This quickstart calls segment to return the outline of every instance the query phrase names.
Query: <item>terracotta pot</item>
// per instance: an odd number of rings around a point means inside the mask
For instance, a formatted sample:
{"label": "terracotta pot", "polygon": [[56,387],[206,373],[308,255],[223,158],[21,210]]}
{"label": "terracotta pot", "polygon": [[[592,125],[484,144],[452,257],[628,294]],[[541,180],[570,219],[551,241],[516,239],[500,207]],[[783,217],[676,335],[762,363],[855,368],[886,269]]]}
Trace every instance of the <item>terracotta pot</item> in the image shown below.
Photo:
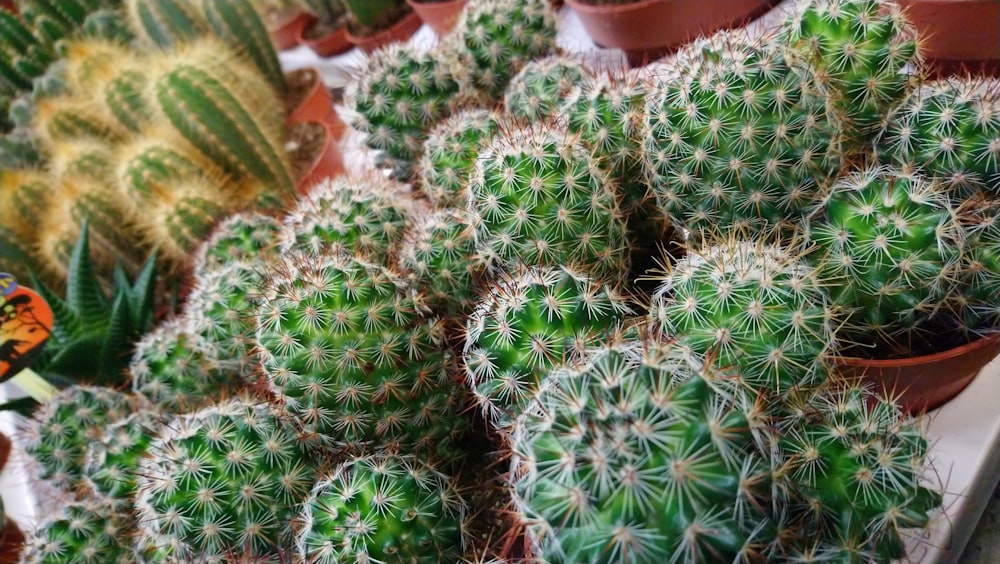
{"label": "terracotta pot", "polygon": [[367,37],[358,37],[352,34],[349,28],[347,31],[347,36],[349,41],[366,53],[370,53],[381,47],[394,42],[407,40],[414,35],[419,28],[424,24],[417,13],[411,11],[406,16],[389,28]]}
{"label": "terracotta pot", "polygon": [[418,0],[407,0],[407,2],[421,19],[425,23],[440,37],[446,35],[454,28],[468,0],[452,0],[441,2],[422,2]]}
{"label": "terracotta pot", "polygon": [[0,471],[3,470],[9,458],[12,446],[11,439],[4,434],[0,432]]}
{"label": "terracotta pot", "polygon": [[297,186],[299,194],[305,195],[313,185],[326,178],[337,176],[345,172],[342,154],[338,142],[339,138],[331,125],[323,122],[313,122],[322,126],[326,132],[322,148],[315,157],[312,163],[301,176]]}
{"label": "terracotta pot", "polygon": [[322,80],[317,70],[312,68],[306,68],[286,73],[286,77],[295,73],[307,74],[311,82],[306,94],[296,107],[291,110],[286,118],[286,124],[314,121],[321,122],[327,122],[337,119],[333,104],[331,93]]}
{"label": "terracotta pot", "polygon": [[981,369],[1000,353],[1000,335],[992,335],[940,353],[904,359],[877,360],[843,357],[834,360],[836,370],[840,376],[850,379],[859,378],[876,386],[875,390],[897,397],[897,404],[907,412],[916,414],[939,407],[958,395],[974,379]]}
{"label": "terracotta pot", "polygon": [[1000,69],[1000,0],[898,0],[908,18],[917,29],[922,41],[922,52],[932,68],[937,67],[938,74],[947,74],[963,69],[997,76]]}
{"label": "terracotta pot", "polygon": [[775,4],[777,0],[641,0],[626,5],[595,5],[584,3],[580,0],[565,0],[578,15],[586,31],[598,46],[619,48],[625,51],[633,65],[643,64],[663,56],[681,45],[698,37],[721,29],[739,26],[764,13]]}
{"label": "terracotta pot", "polygon": [[278,50],[289,50],[299,45],[301,36],[304,28],[313,22],[315,18],[312,14],[303,11],[288,19],[283,23],[278,26],[271,29],[270,33]]}
{"label": "terracotta pot", "polygon": [[311,23],[302,29],[300,36],[300,43],[307,45],[318,57],[328,57],[345,52],[354,46],[348,39],[346,27],[344,26],[339,27],[333,32],[318,38],[310,38],[308,34],[313,24]]}
{"label": "terracotta pot", "polygon": [[0,564],[16,564],[20,561],[20,557],[26,541],[26,537],[16,523],[9,518],[5,517],[0,525],[3,528],[0,531]]}

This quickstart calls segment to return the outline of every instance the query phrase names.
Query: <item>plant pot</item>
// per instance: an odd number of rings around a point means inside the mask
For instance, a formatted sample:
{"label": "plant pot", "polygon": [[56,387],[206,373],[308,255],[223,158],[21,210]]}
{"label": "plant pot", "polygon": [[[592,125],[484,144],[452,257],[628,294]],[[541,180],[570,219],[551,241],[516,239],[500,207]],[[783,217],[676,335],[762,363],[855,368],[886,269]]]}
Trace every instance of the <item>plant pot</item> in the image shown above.
{"label": "plant pot", "polygon": [[323,58],[328,57],[342,53],[352,48],[353,44],[349,40],[347,34],[346,26],[340,26],[330,33],[317,38],[311,38],[309,35],[310,30],[316,25],[315,21],[304,27],[301,31],[299,40],[301,44],[305,44],[318,56]]}
{"label": "plant pot", "polygon": [[602,47],[619,48],[626,52],[630,63],[635,66],[657,59],[699,36],[708,34],[721,29],[739,26],[764,13],[775,4],[775,0],[721,0],[703,1],[681,0],[640,0],[630,4],[618,5],[592,5],[579,0],[565,0],[577,14],[583,26],[595,43]]}
{"label": "plant pot", "polygon": [[440,37],[447,35],[456,25],[468,0],[450,0],[442,2],[431,2],[416,0],[406,0],[418,17],[425,23]]}
{"label": "plant pot", "polygon": [[337,176],[344,173],[345,169],[337,135],[333,128],[330,124],[323,122],[306,122],[296,124],[291,128],[289,138],[293,142],[301,145],[292,152],[293,167],[299,172],[299,180],[297,186],[299,194],[303,195],[307,193],[312,186],[325,178]]}
{"label": "plant pot", "polygon": [[286,100],[287,110],[286,124],[314,121],[324,123],[339,120],[333,107],[332,94],[324,83],[318,71],[312,68],[302,68],[285,74],[286,80],[293,99]]}
{"label": "plant pot", "polygon": [[17,564],[20,560],[21,553],[23,550],[26,538],[18,525],[9,518],[5,517],[0,525],[3,529],[0,529],[0,564]]}
{"label": "plant pot", "polygon": [[294,48],[299,45],[303,29],[313,22],[316,18],[311,14],[304,11],[299,11],[293,16],[287,17],[273,27],[269,27],[270,33],[277,49],[280,50],[288,50]]}
{"label": "plant pot", "polygon": [[394,42],[409,40],[424,23],[416,12],[410,11],[400,20],[388,28],[377,33],[363,37],[355,36],[348,27],[347,36],[349,41],[366,53],[371,53],[379,48]]}
{"label": "plant pot", "polygon": [[1000,334],[977,339],[967,344],[935,354],[903,359],[876,360],[848,357],[834,358],[835,369],[840,376],[849,379],[856,379],[873,384],[878,391],[895,397],[899,406],[910,414],[917,414],[937,408],[952,399],[971,383],[981,369],[1000,353]]}
{"label": "plant pot", "polygon": [[932,74],[946,75],[967,70],[979,74],[1000,75],[1000,4],[999,0],[898,0],[907,17],[916,28],[922,40],[921,51],[931,68]]}

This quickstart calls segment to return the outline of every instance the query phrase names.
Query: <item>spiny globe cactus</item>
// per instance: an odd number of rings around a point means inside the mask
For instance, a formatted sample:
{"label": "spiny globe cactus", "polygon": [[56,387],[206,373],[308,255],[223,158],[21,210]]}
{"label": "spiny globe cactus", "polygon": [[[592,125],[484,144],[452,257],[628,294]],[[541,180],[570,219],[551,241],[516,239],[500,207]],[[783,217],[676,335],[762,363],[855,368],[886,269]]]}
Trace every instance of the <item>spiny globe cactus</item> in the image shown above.
{"label": "spiny globe cactus", "polygon": [[808,255],[836,306],[843,309],[844,324],[837,337],[844,343],[873,343],[882,347],[876,353],[889,355],[918,346],[921,323],[946,304],[958,279],[963,233],[947,197],[938,186],[920,177],[889,168],[873,167],[851,173],[838,180],[823,207],[815,218],[809,236],[816,249]]}
{"label": "spiny globe cactus", "polygon": [[295,514],[297,504],[309,494],[315,471],[310,465],[298,437],[274,412],[269,405],[251,397],[235,397],[227,401],[178,418],[165,426],[149,447],[148,455],[139,461],[139,496],[136,502],[141,537],[139,546],[150,546],[176,561],[223,562],[238,555],[256,559],[276,555],[292,539],[291,520]]}
{"label": "spiny globe cactus", "polygon": [[833,562],[887,562],[905,558],[908,530],[926,528],[943,500],[935,485],[926,483],[929,445],[920,421],[910,419],[900,411],[891,398],[881,397],[866,388],[844,386],[817,392],[789,404],[788,415],[779,423],[777,447],[775,487],[781,499],[783,530],[779,532],[772,558],[790,561],[805,561],[818,558]]}
{"label": "spiny globe cactus", "polygon": [[233,262],[249,263],[262,265],[277,257],[277,247],[281,224],[278,219],[258,213],[244,212],[231,215],[216,226],[207,240],[199,246],[193,261],[198,272],[205,272],[222,268]]}
{"label": "spiny globe cactus", "polygon": [[504,108],[507,114],[516,120],[523,122],[528,122],[552,118],[565,98],[570,95],[588,73],[588,69],[579,61],[564,55],[556,55],[529,61],[507,85],[504,95]]}
{"label": "spiny globe cactus", "polygon": [[186,298],[182,313],[187,322],[188,330],[196,331],[218,359],[218,366],[248,376],[253,372],[256,362],[251,353],[254,346],[256,304],[263,298],[265,266],[248,262],[234,261],[214,270],[198,273],[193,288]]}
{"label": "spiny globe cactus", "polygon": [[800,259],[800,250],[758,240],[745,242],[732,235],[724,240],[691,249],[670,268],[653,296],[651,315],[665,336],[676,339],[678,344],[721,368],[732,368],[747,385],[766,396],[774,393],[783,396],[793,389],[814,387],[826,379],[826,368],[823,362],[833,351],[835,320],[821,280],[813,268]]}
{"label": "spiny globe cactus", "polygon": [[904,169],[942,181],[960,197],[982,192],[994,196],[1000,194],[1000,80],[977,80],[953,78],[924,85],[912,94],[890,114],[878,144],[884,162],[890,162]]}
{"label": "spiny globe cactus", "polygon": [[96,500],[72,501],[62,505],[58,511],[47,516],[30,536],[21,562],[28,564],[137,564],[142,561],[143,554],[134,548],[135,517],[128,511],[123,511],[106,502]]}
{"label": "spiny globe cactus", "polygon": [[463,531],[466,507],[454,479],[408,455],[400,456],[369,456],[353,459],[338,466],[317,484],[303,506],[303,527],[297,538],[298,556],[307,562],[318,564],[334,564],[344,562],[405,562],[411,564],[433,564],[458,561],[462,553]]}
{"label": "spiny globe cactus", "polygon": [[770,493],[770,467],[757,453],[745,402],[725,389],[717,372],[697,364],[684,352],[655,345],[656,353],[643,352],[641,343],[601,350],[582,367],[561,369],[548,375],[536,399],[527,408],[515,426],[510,482],[536,556],[549,563],[687,563],[752,561],[774,532],[766,514]]}
{"label": "spiny globe cactus", "polygon": [[515,268],[520,264],[547,266],[567,265],[601,279],[617,280],[627,268],[628,246],[620,199],[608,174],[577,137],[554,125],[531,125],[515,129],[495,138],[479,155],[469,188],[469,210],[482,219],[475,228],[478,245],[500,261],[500,266]]}
{"label": "spiny globe cactus", "polygon": [[334,448],[359,453],[378,450],[414,452],[449,462],[459,456],[456,443],[465,430],[462,389],[452,382],[453,360],[445,349],[443,325],[439,320],[420,319],[420,303],[396,276],[382,267],[369,265],[356,258],[336,253],[327,255],[292,257],[274,267],[275,276],[260,307],[257,339],[267,381],[290,415],[298,419],[305,430]]}
{"label": "spiny globe cactus", "polygon": [[468,199],[467,190],[470,176],[475,169],[475,163],[481,148],[490,143],[499,130],[502,118],[498,113],[484,109],[465,109],[442,121],[428,134],[418,166],[420,187],[432,205],[438,208],[455,207],[465,207]]}
{"label": "spiny globe cactus", "polygon": [[959,219],[965,229],[966,238],[960,260],[958,285],[951,297],[960,337],[968,340],[975,335],[989,332],[1000,325],[1000,304],[996,299],[1000,282],[1000,201],[972,199],[964,209],[959,210]]}
{"label": "spiny globe cactus", "polygon": [[548,268],[533,267],[502,278],[484,291],[482,300],[470,316],[465,333],[464,360],[468,384],[487,420],[500,430],[507,431],[537,391],[541,381],[549,371],[563,364],[572,364],[584,360],[588,348],[614,339],[624,324],[624,318],[630,312],[627,299],[612,288],[602,285],[575,271],[564,267]]}
{"label": "spiny globe cactus", "polygon": [[841,169],[838,130],[828,121],[823,99],[809,81],[802,79],[784,59],[781,49],[765,39],[739,35],[747,32],[725,32],[695,43],[679,56],[675,68],[660,79],[648,99],[648,130],[644,145],[652,185],[660,206],[673,218],[697,236],[703,231],[735,229],[759,229],[787,222],[797,224],[816,201],[824,183]]}
{"label": "spiny globe cactus", "polygon": [[110,423],[99,438],[88,445],[84,467],[84,474],[97,497],[102,499],[120,509],[131,511],[137,493],[138,469],[138,460],[147,453],[149,446],[156,435],[161,422],[156,412],[134,412],[123,419]]}

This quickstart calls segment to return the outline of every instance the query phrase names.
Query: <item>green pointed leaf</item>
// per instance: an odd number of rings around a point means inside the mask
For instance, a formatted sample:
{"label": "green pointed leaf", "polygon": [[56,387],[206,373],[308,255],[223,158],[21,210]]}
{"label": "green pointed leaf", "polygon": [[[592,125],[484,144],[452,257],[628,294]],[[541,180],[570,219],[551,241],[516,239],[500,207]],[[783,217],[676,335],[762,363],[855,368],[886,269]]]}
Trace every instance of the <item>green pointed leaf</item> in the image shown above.
{"label": "green pointed leaf", "polygon": [[97,352],[101,348],[103,339],[101,334],[91,334],[68,343],[54,356],[46,371],[62,374],[75,379],[95,374],[100,368],[100,358]]}
{"label": "green pointed leaf", "polygon": [[64,343],[72,340],[85,331],[80,319],[64,300],[43,284],[33,272],[29,272],[32,287],[49,306],[53,314],[53,324],[49,342],[46,346],[52,348],[60,347]]}
{"label": "green pointed leaf", "polygon": [[93,384],[104,386],[116,387],[124,383],[123,375],[129,360],[129,351],[132,339],[137,337],[135,328],[131,325],[131,317],[128,296],[125,289],[121,289],[117,294],[112,307],[109,321],[100,352],[100,367],[94,378]]}
{"label": "green pointed leaf", "polygon": [[158,273],[157,269],[158,253],[154,251],[149,258],[133,284],[129,289],[129,306],[132,318],[132,326],[140,335],[149,331],[153,324]]}
{"label": "green pointed leaf", "polygon": [[90,259],[88,225],[85,220],[69,263],[67,282],[67,302],[69,306],[79,317],[81,322],[90,330],[93,324],[103,325],[107,315],[107,299],[102,290]]}

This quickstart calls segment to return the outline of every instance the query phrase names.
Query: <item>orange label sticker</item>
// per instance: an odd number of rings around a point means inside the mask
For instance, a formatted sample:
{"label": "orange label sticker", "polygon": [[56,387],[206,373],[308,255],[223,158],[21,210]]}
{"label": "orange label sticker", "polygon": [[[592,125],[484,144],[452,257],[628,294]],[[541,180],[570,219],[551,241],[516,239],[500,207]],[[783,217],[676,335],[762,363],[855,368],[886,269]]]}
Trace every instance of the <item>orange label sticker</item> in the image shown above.
{"label": "orange label sticker", "polygon": [[53,326],[53,314],[48,304],[34,291],[18,284],[13,277],[5,273],[0,273],[0,382],[7,380],[32,364],[39,356],[45,343],[49,337]]}

